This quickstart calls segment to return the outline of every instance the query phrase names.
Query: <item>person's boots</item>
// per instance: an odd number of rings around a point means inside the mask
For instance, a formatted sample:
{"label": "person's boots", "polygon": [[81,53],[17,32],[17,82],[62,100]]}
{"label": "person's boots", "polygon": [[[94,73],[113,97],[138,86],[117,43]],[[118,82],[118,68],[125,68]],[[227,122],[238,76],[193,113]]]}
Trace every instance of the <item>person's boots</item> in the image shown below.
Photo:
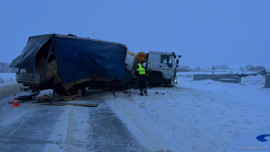
{"label": "person's boots", "polygon": [[147,93],[147,89],[145,87],[144,91],[144,94],[147,95],[149,95]]}
{"label": "person's boots", "polygon": [[143,96],[143,90],[140,90],[140,95]]}

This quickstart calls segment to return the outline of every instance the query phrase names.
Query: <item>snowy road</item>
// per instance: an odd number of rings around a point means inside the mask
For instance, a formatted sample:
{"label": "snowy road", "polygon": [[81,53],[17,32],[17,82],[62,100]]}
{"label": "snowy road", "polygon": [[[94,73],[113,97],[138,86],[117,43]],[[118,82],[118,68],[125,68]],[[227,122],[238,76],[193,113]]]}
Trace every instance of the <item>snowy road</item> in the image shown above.
{"label": "snowy road", "polygon": [[146,151],[137,141],[125,126],[103,100],[95,100],[94,102],[99,103],[99,107],[95,108],[91,108],[70,106],[47,106],[28,103],[24,103],[19,107],[15,108],[11,108],[11,105],[6,103],[14,97],[11,96],[1,99],[0,104],[0,151],[11,152],[35,152],[48,151],[48,152],[61,151],[71,152],[84,151]]}
{"label": "snowy road", "polygon": [[[208,152],[239,151],[239,147],[248,146],[260,145],[260,142],[255,137],[261,134],[270,134],[270,121],[269,117],[270,113],[269,106],[270,90],[263,87],[263,77],[255,77],[245,78],[242,84],[233,84],[217,82],[209,80],[199,81],[194,81],[189,77],[180,77],[178,86],[171,88],[153,88],[149,89],[149,95],[142,97],[138,95],[138,90],[131,89],[126,92],[116,91],[117,98],[114,98],[111,92],[102,91],[98,91],[90,93],[91,100],[84,102],[99,103],[99,107],[95,108],[78,107],[70,106],[45,106],[29,103],[23,103],[19,108],[12,108],[6,102],[11,100],[12,96],[0,99],[0,149],[4,151],[42,151],[46,152],[57,151],[64,151],[68,152],[79,151],[146,151],[163,152],[167,151],[174,152]],[[239,139],[243,134],[244,136],[240,138],[241,144],[233,141],[239,141]],[[267,128],[262,130],[256,128]],[[270,143],[264,142],[268,146]],[[72,101],[75,102],[82,102],[84,101]]]}

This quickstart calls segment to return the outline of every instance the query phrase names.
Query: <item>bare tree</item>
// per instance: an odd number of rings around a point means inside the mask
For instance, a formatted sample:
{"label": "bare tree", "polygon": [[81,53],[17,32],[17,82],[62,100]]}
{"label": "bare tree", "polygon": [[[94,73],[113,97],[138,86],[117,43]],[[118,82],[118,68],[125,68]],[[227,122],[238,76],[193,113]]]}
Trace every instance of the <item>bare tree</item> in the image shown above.
{"label": "bare tree", "polygon": [[211,68],[213,75],[216,69],[216,66],[212,65]]}

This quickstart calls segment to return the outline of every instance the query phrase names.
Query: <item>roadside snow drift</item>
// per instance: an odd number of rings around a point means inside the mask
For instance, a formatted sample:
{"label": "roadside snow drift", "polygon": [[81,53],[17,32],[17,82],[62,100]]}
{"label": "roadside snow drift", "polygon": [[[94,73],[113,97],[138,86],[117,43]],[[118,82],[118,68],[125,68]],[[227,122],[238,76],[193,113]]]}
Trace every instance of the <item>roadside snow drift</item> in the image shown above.
{"label": "roadside snow drift", "polygon": [[[129,90],[129,93],[123,93],[119,92],[117,98],[107,101],[110,106],[113,110],[127,126],[132,133],[134,134],[141,144],[151,151],[202,151],[209,152],[224,151],[237,137],[251,129],[269,125],[270,123],[269,115],[270,89],[264,89],[262,81],[264,80],[261,76],[244,78],[243,84],[234,84],[218,82],[209,80],[199,81],[193,81],[191,77],[181,78],[177,79],[179,83],[177,87],[169,88],[155,88],[149,89],[149,96],[139,96],[137,90]],[[234,149],[238,150],[239,146]]]}
{"label": "roadside snow drift", "polygon": [[17,74],[13,73],[0,73],[0,87],[11,83],[15,83],[16,81],[15,75]]}
{"label": "roadside snow drift", "polygon": [[[177,86],[170,88],[154,88],[148,89],[148,96],[139,96],[138,90],[131,89],[126,91],[116,91],[116,99],[111,92],[102,90],[93,90],[88,92],[88,97],[92,100],[80,101],[69,101],[72,102],[90,102],[99,104],[98,108],[92,108],[69,106],[47,106],[29,103],[21,103],[21,107],[13,108],[6,102],[12,100],[13,96],[2,98],[0,105],[0,120],[1,144],[0,149],[6,151],[15,151],[19,149],[22,151],[126,151],[191,152],[195,152],[248,151],[256,149],[269,149],[269,141],[265,141],[261,138],[270,133],[270,121],[269,117],[270,113],[269,107],[270,89],[264,88],[264,77],[259,76],[243,78],[242,84],[225,83],[209,80],[197,81],[193,81],[191,76],[186,77],[179,77]],[[45,90],[39,95],[51,93],[51,90]],[[23,94],[21,91],[18,96]],[[258,136],[263,142],[259,141]]]}
{"label": "roadside snow drift", "polygon": [[0,97],[7,96],[5,95],[10,95],[15,93],[20,90],[21,85],[16,83],[15,73],[0,73]]}

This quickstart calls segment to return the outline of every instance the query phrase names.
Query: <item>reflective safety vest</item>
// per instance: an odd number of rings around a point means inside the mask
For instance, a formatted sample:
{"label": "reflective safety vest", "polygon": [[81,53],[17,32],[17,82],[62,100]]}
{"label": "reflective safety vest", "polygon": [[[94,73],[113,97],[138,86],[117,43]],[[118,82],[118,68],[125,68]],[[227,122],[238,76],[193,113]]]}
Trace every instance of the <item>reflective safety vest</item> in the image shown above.
{"label": "reflective safety vest", "polygon": [[136,70],[139,72],[139,75],[145,75],[145,69],[146,68],[142,67],[141,63],[138,63],[138,67],[140,67]]}

